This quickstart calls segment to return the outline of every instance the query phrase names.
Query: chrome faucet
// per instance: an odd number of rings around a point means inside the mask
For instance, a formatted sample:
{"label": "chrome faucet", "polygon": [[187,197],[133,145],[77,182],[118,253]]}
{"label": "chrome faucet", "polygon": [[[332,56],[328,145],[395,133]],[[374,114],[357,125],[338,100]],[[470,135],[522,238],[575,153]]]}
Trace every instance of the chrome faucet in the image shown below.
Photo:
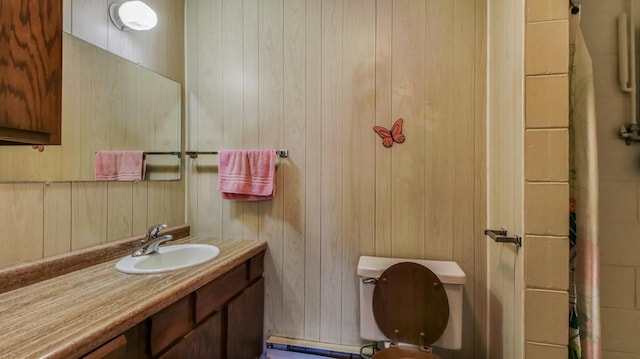
{"label": "chrome faucet", "polygon": [[158,224],[152,226],[148,228],[146,236],[142,241],[143,244],[147,242],[148,240],[157,238],[159,234],[160,231],[167,228],[167,224]]}
{"label": "chrome faucet", "polygon": [[142,246],[138,249],[131,255],[134,257],[144,255],[152,254],[157,252],[160,244],[167,242],[173,239],[173,236],[169,234],[159,237],[159,232],[163,229],[167,228],[167,224],[159,224],[150,227],[147,231],[146,235],[141,241]]}

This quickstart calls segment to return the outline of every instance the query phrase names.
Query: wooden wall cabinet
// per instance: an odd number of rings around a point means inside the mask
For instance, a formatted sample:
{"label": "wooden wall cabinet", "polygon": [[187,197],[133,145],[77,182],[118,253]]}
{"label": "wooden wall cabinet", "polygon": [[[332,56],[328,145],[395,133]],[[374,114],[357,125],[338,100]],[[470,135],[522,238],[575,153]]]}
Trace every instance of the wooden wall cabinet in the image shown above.
{"label": "wooden wall cabinet", "polygon": [[61,144],[62,74],[62,0],[11,0],[0,2],[0,145],[15,144]]}
{"label": "wooden wall cabinet", "polygon": [[263,346],[264,290],[263,265],[264,251],[245,262],[237,266],[220,277],[175,302],[126,332],[95,349],[82,358],[137,359],[157,358],[162,359],[212,359],[257,358],[262,354]]}

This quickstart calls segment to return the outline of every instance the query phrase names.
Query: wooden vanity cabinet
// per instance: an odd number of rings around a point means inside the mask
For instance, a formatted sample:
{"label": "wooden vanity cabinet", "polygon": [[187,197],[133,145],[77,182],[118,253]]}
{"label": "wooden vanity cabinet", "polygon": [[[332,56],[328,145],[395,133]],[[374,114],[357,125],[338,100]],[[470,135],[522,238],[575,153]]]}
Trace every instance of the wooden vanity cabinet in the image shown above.
{"label": "wooden vanity cabinet", "polygon": [[[90,353],[83,358],[107,358],[146,359],[150,358],[169,359],[217,359],[256,358],[262,353],[263,345],[264,291],[263,265],[264,251],[246,261],[223,275],[170,305],[128,331]],[[123,335],[127,340],[122,342]]]}
{"label": "wooden vanity cabinet", "polygon": [[15,144],[61,144],[62,74],[62,0],[23,0],[21,1],[0,1],[0,35],[0,52],[0,145]]}

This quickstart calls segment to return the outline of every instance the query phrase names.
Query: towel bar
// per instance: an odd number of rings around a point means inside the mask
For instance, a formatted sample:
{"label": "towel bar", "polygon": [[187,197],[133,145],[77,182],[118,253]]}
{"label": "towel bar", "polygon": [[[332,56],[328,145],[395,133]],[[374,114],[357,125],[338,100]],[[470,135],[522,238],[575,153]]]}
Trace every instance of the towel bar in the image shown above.
{"label": "towel bar", "polygon": [[[199,155],[218,155],[219,151],[187,151],[184,153],[190,157],[190,158],[195,159],[193,158],[198,158]],[[281,149],[275,151],[278,156],[282,158],[284,158],[288,157],[288,155],[289,151],[285,149]]]}

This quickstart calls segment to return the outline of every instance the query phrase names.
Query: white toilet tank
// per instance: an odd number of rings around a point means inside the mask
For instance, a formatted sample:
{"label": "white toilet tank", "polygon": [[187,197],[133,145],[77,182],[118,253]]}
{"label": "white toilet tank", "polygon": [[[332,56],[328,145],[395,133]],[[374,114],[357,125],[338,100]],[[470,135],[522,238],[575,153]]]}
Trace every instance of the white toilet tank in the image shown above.
{"label": "white toilet tank", "polygon": [[386,269],[395,264],[405,262],[417,263],[424,266],[433,272],[443,284],[447,296],[449,307],[449,318],[448,323],[441,337],[430,346],[453,350],[460,349],[462,344],[462,334],[463,286],[466,280],[465,274],[456,262],[450,261],[426,260],[361,256],[358,263],[357,272],[360,277],[360,335],[363,339],[373,341],[389,341],[377,326],[374,316],[372,306],[375,279],[376,281]]}

